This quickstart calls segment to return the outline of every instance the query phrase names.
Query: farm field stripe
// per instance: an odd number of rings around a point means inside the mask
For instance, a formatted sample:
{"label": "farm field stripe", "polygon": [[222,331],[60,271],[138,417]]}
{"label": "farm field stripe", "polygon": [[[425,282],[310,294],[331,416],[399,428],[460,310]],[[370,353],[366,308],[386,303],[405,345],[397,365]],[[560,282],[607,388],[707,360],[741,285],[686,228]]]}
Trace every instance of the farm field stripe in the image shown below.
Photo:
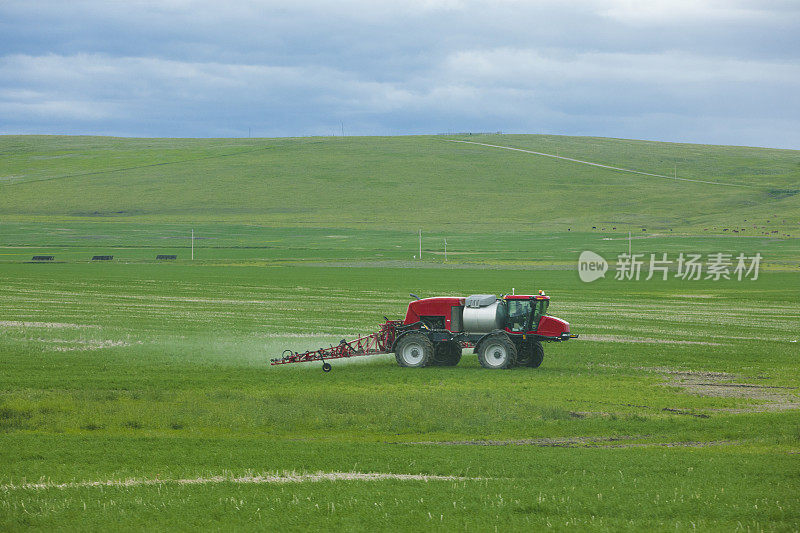
{"label": "farm field stripe", "polygon": [[703,345],[716,346],[721,346],[721,343],[705,341],[699,341],[679,340],[632,337],[613,335],[597,335],[587,334],[581,336],[581,340],[588,341],[614,342],[627,343],[663,344]]}
{"label": "farm field stripe", "polygon": [[25,183],[33,183],[70,178],[82,177],[137,170],[147,168],[188,163],[212,159],[217,159],[225,157],[231,157],[266,150],[272,148],[268,146],[254,149],[222,154],[205,156],[189,159],[163,162],[110,169],[74,174],[67,174],[45,178],[17,181],[7,183],[13,185]]}
{"label": "farm field stripe", "polygon": [[0,321],[0,327],[18,327],[41,328],[61,328],[72,329],[95,328],[101,327],[97,325],[77,324],[69,323],[47,322],[21,321]]}
{"label": "farm field stripe", "polygon": [[613,170],[630,173],[673,180],[692,182],[698,183],[738,187],[750,187],[746,185],[735,184],[676,177],[651,173],[607,165],[551,154],[529,150],[505,146],[482,143],[472,141],[454,140],[446,140],[446,142],[455,142],[516,151],[558,159]]}
{"label": "farm field stripe", "polygon": [[616,441],[623,440],[623,438],[602,439],[591,439],[579,438],[573,439],[541,438],[537,439],[458,441],[434,441],[412,442],[406,443],[411,445],[472,446],[524,446],[570,448],[595,449],[611,449],[656,447],[679,448],[685,447],[692,448],[699,448],[711,446],[722,446],[739,444],[739,442],[730,440],[710,441],[692,441],[636,443],[600,443],[604,441]]}
{"label": "farm field stripe", "polygon": [[55,483],[49,482],[0,485],[1,491],[23,490],[64,489],[98,487],[130,487],[160,485],[197,485],[227,483],[246,484],[273,484],[302,483],[332,481],[379,481],[388,480],[411,481],[482,481],[490,478],[432,475],[412,474],[374,473],[342,472],[317,472],[303,474],[289,473],[270,475],[258,475],[236,476],[224,475],[205,477],[174,479],[134,479],[72,482],[68,483]]}

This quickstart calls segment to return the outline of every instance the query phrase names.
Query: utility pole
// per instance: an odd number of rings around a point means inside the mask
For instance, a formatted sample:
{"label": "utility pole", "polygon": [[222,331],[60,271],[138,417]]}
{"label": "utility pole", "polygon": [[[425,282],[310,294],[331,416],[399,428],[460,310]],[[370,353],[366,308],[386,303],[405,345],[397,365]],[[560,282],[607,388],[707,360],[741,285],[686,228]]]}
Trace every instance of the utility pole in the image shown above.
{"label": "utility pole", "polygon": [[421,236],[421,227],[419,230],[419,256],[420,260],[422,259],[422,255]]}
{"label": "utility pole", "polygon": [[194,256],[194,231],[192,228],[191,233],[191,259],[193,262]]}

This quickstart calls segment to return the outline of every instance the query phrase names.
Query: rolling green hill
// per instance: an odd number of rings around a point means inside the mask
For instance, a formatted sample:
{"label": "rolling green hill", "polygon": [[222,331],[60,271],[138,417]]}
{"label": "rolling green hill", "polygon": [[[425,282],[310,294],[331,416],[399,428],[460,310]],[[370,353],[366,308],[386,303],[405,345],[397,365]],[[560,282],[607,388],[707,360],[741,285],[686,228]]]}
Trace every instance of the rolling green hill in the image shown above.
{"label": "rolling green hill", "polygon": [[[591,230],[592,226],[641,230],[721,233],[723,229],[746,228],[747,235],[777,230],[782,236],[800,230],[800,151],[739,147],[679,144],[600,138],[530,135],[480,135],[470,136],[349,137],[280,139],[127,139],[98,137],[0,136],[0,221],[9,222],[68,220],[185,223],[221,222],[292,227],[327,227],[414,230],[422,225],[429,231],[487,232]],[[562,159],[448,140],[465,140],[535,151],[663,176],[677,175],[679,180],[608,169]]]}

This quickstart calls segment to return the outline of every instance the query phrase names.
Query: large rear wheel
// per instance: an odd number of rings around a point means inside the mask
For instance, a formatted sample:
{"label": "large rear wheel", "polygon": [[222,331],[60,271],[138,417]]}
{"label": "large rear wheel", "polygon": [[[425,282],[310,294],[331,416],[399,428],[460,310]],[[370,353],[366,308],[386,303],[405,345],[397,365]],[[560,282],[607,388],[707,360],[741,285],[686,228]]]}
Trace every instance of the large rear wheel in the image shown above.
{"label": "large rear wheel", "polygon": [[482,342],[478,351],[478,358],[480,363],[484,368],[491,369],[511,368],[516,364],[517,356],[517,350],[513,342],[509,339],[507,335],[501,333],[491,335]]}
{"label": "large rear wheel", "polygon": [[459,363],[462,355],[462,349],[460,344],[455,341],[444,341],[436,344],[434,353],[433,364],[439,366],[454,366]]}
{"label": "large rear wheel", "polygon": [[410,333],[398,339],[395,349],[396,360],[401,367],[410,367],[415,368],[427,366],[432,358],[434,351],[433,343],[424,335],[420,333]]}

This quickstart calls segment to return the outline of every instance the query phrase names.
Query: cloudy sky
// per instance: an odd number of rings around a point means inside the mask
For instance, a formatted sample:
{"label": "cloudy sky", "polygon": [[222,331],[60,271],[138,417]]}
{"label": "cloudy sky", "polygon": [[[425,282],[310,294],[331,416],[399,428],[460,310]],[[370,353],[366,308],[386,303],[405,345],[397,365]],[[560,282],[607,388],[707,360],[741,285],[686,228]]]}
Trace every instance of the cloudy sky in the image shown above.
{"label": "cloudy sky", "polygon": [[277,1],[157,0],[97,1],[1,0],[0,5],[0,133],[100,134],[104,135],[214,137],[340,135],[382,135],[476,131],[588,135],[711,143],[800,148],[800,2],[793,0],[529,0]]}

